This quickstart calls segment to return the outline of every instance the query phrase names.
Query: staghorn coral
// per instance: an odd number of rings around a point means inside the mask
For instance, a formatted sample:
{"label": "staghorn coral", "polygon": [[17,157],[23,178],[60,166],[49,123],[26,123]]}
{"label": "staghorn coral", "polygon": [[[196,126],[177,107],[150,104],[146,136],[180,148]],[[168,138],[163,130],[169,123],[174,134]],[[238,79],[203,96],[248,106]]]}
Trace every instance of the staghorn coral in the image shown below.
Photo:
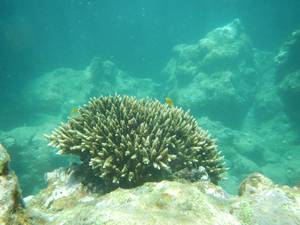
{"label": "staghorn coral", "polygon": [[90,99],[89,103],[78,109],[78,115],[54,130],[48,138],[51,146],[57,147],[60,154],[74,154],[79,155],[82,161],[90,166],[97,177],[101,177],[104,182],[108,185],[126,187],[132,187],[148,181],[160,180],[164,178],[171,178],[173,173],[186,169],[192,169],[204,167],[211,180],[216,183],[222,178],[222,174],[226,169],[224,165],[223,158],[217,148],[214,140],[202,129],[198,125],[196,120],[188,113],[177,107],[169,107],[162,104],[157,100],[146,99],[138,100],[133,97],[117,95]]}

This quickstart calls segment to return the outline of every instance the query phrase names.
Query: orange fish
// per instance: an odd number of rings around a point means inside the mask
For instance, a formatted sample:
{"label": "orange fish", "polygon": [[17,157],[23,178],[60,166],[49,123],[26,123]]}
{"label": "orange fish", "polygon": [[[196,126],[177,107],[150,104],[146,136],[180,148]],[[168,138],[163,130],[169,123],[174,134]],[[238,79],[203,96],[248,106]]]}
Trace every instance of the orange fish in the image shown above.
{"label": "orange fish", "polygon": [[174,105],[173,100],[170,98],[166,97],[165,99],[165,103],[170,107],[173,107]]}
{"label": "orange fish", "polygon": [[79,112],[79,108],[75,107],[73,107],[70,111],[69,117],[70,115],[70,117],[77,116]]}
{"label": "orange fish", "polygon": [[78,113],[79,111],[79,109],[75,107],[74,106],[71,110],[71,113]]}

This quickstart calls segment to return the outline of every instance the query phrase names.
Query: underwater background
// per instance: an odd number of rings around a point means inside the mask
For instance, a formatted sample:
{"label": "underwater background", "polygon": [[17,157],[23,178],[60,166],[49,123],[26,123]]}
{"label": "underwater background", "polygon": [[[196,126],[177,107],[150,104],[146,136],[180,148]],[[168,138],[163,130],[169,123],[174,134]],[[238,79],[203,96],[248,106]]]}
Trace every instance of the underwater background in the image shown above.
{"label": "underwater background", "polygon": [[191,114],[196,117],[201,127],[207,129],[218,142],[219,149],[223,152],[229,170],[227,177],[221,184],[229,193],[236,193],[239,182],[252,172],[260,172],[280,184],[295,185],[300,181],[300,143],[299,139],[300,117],[300,30],[300,2],[296,0],[283,1],[233,0],[141,1],[75,0],[29,1],[1,0],[0,5],[0,99],[1,103],[0,118],[0,142],[6,146],[12,158],[12,166],[19,178],[24,196],[36,193],[44,186],[44,174],[61,166],[67,166],[73,159],[69,156],[57,156],[53,148],[48,147],[43,134],[48,133],[69,116],[73,108],[86,103],[90,97],[117,93],[136,96],[157,98],[164,103],[166,97],[171,98],[176,106],[191,110]]}

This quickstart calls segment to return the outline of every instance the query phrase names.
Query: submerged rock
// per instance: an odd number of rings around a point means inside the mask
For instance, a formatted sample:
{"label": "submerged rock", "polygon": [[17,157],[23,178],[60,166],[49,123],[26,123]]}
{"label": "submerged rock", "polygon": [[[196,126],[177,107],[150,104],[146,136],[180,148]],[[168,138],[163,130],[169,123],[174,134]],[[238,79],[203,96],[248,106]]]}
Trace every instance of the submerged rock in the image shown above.
{"label": "submerged rock", "polygon": [[300,59],[300,29],[291,33],[288,38],[283,44],[280,49],[278,53],[275,57],[274,60],[276,64],[277,68],[277,72],[278,80],[282,80],[286,75],[294,72],[298,70],[299,70],[300,66],[299,67]]}
{"label": "submerged rock", "polygon": [[0,169],[1,167],[0,176],[0,225],[20,224],[24,225],[29,224],[29,220],[24,214],[22,205],[21,194],[17,178],[13,171],[9,170],[9,165],[10,158],[5,148],[0,144]]}
{"label": "submerged rock", "polygon": [[250,176],[241,184],[239,196],[230,196],[219,187],[205,181],[191,183],[183,180],[179,181],[172,181],[150,182],[132,189],[118,189],[112,192],[104,194],[93,192],[88,188],[80,183],[72,170],[59,169],[47,175],[49,186],[37,195],[27,199],[27,205],[32,217],[46,224],[119,224],[194,224],[217,225],[229,224],[233,225],[248,224],[264,225],[269,224],[275,225],[286,224],[293,225],[299,224],[300,218],[300,189],[274,185],[272,181],[260,174],[254,174]]}
{"label": "submerged rock", "polygon": [[[299,123],[300,121],[300,106],[299,102],[300,94],[300,30],[297,30],[292,33],[284,44],[283,44],[274,60],[276,64],[277,68],[277,78],[279,85],[278,91],[285,107],[285,110],[292,121]],[[300,128],[299,126],[296,128]]]}
{"label": "submerged rock", "polygon": [[254,97],[258,73],[255,68],[254,55],[251,45],[240,21],[236,18],[233,22],[223,27],[220,27],[208,33],[205,37],[194,44],[189,45],[185,44],[174,46],[174,55],[163,71],[168,80],[169,84],[172,88],[168,94],[172,97],[177,104],[190,109],[196,114],[200,116],[207,116],[211,119],[220,121],[226,125],[232,127],[237,127],[241,122]]}
{"label": "submerged rock", "polygon": [[150,79],[146,79],[136,78],[120,69],[119,69],[117,65],[111,61],[95,57],[85,69],[81,70],[77,70],[69,68],[59,68],[51,72],[44,74],[31,82],[24,89],[22,101],[24,103],[24,107],[34,115],[36,112],[54,115],[70,115],[71,109],[87,101],[91,96],[106,95],[115,93],[133,95],[140,97],[151,96],[155,93],[158,86]]}
{"label": "submerged rock", "polygon": [[50,186],[39,194],[31,199],[26,205],[36,212],[47,212],[47,220],[49,224],[125,224],[215,224],[240,224],[236,218],[223,209],[227,203],[228,197],[222,189],[207,182],[197,183],[167,181],[146,183],[142,186],[131,189],[118,189],[114,191],[103,195],[94,193],[89,193],[82,185],[74,183],[72,175],[66,171],[58,170],[51,175]]}
{"label": "submerged rock", "polygon": [[6,175],[8,172],[8,166],[10,159],[10,157],[3,146],[0,143],[0,175]]}
{"label": "submerged rock", "polygon": [[283,102],[285,106],[285,110],[292,120],[299,124],[300,120],[300,106],[299,102],[300,96],[300,65],[298,70],[287,75],[285,77],[282,81],[279,86],[279,93]]}
{"label": "submerged rock", "polygon": [[260,174],[256,173],[248,177],[240,186],[240,197],[230,206],[232,207],[231,212],[244,222],[242,224],[249,224],[266,225],[264,224],[281,225],[286,224],[293,225],[300,224],[300,191],[298,187],[291,188],[287,186],[280,186],[276,185],[269,179]]}
{"label": "submerged rock", "polygon": [[[120,224],[124,225],[135,224],[170,224],[174,225],[178,224],[221,225],[227,224],[234,225],[264,225],[268,224],[277,225],[285,224],[296,225],[300,223],[300,188],[274,185],[271,180],[260,174],[252,174],[242,182],[238,196],[228,195],[222,188],[211,183],[205,179],[192,183],[183,179],[171,181],[150,182],[138,187],[130,189],[119,188],[109,193],[101,191],[101,187],[92,182],[87,184],[83,182],[87,180],[87,174],[82,171],[83,167],[75,165],[68,169],[61,168],[45,175],[49,186],[34,196],[29,196],[24,199],[24,204],[21,204],[21,197],[16,176],[11,170],[5,175],[0,175],[0,224],[13,224],[78,225],[102,224],[111,225]],[[0,155],[7,154],[4,148],[0,145]],[[6,163],[9,161],[1,161]]]}

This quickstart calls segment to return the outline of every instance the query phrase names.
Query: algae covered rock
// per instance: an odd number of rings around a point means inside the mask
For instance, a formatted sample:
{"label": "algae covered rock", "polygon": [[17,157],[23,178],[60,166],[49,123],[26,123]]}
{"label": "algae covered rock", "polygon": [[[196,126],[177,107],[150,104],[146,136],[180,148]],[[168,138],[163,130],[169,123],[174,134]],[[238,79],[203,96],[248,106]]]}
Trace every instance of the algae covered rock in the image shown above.
{"label": "algae covered rock", "polygon": [[198,125],[196,120],[188,113],[179,108],[163,105],[158,100],[145,99],[139,100],[133,97],[109,96],[108,97],[92,98],[89,103],[79,108],[77,116],[64,123],[49,136],[50,145],[58,148],[60,154],[74,154],[79,155],[84,164],[89,165],[92,169],[94,174],[108,185],[130,187],[142,184],[147,181],[152,181],[171,178],[173,173],[185,169],[196,169],[203,166],[211,181],[216,183],[221,179],[225,170],[223,158],[217,148],[215,141],[202,129]]}
{"label": "algae covered rock", "polygon": [[119,188],[109,193],[90,193],[81,183],[79,177],[74,176],[74,170],[58,169],[47,175],[49,185],[37,195],[25,200],[28,209],[30,209],[29,214],[34,220],[39,220],[41,224],[55,225],[60,224],[79,224],[83,225],[94,224],[105,224],[110,225],[121,224],[128,225],[134,224],[157,225],[187,225],[191,224],[208,225],[222,225],[226,224],[235,225],[280,225],[284,224],[295,225],[299,224],[300,218],[300,191],[297,187],[292,188],[273,184],[272,181],[260,174],[254,174],[250,176],[241,184],[239,196],[230,196],[219,187],[206,181],[191,182],[185,181],[171,181],[149,182],[137,187],[129,189]]}
{"label": "algae covered rock", "polygon": [[285,107],[285,110],[292,120],[298,123],[300,122],[300,100],[299,102],[300,96],[300,65],[298,70],[287,75],[285,77],[282,81],[279,86],[279,93]]}
{"label": "algae covered rock", "polygon": [[174,47],[174,55],[167,64],[163,71],[170,87],[169,96],[173,97],[176,104],[190,109],[198,116],[207,116],[211,119],[220,121],[228,126],[238,126],[245,114],[253,98],[254,98],[258,74],[254,60],[254,53],[249,40],[239,19],[235,19],[234,21],[223,27],[216,28],[194,44],[182,44]]}
{"label": "algae covered rock", "polygon": [[10,158],[5,148],[0,143],[0,170],[1,168],[0,175],[0,225],[13,224],[30,224],[28,219],[23,213],[23,208],[22,204],[21,193],[17,177],[14,172],[10,170],[8,165]]}
{"label": "algae covered rock", "polygon": [[82,104],[88,100],[90,96],[101,95],[108,95],[116,92],[122,94],[133,95],[141,97],[150,96],[157,92],[158,85],[154,83],[154,81],[150,79],[137,78],[130,74],[120,69],[114,62],[97,57],[95,57],[87,67],[83,69],[61,68],[56,69],[53,71],[43,74],[28,84],[24,89],[22,96],[23,107],[26,109],[27,114],[43,113],[52,115],[69,114],[71,109],[76,106]]}
{"label": "algae covered rock", "polygon": [[278,91],[281,98],[283,102],[286,112],[292,121],[299,123],[300,119],[300,106],[299,102],[300,94],[300,30],[295,30],[289,37],[286,41],[281,47],[277,55],[274,60],[277,66],[276,71],[277,77],[277,81],[279,85]]}
{"label": "algae covered rock", "polygon": [[76,70],[69,68],[59,68],[55,70],[42,75],[28,84],[24,89],[24,94],[23,92],[25,106],[28,110],[32,109],[32,108],[41,113],[45,113],[54,115],[60,113],[65,107],[72,106],[78,102],[84,102],[91,89],[91,84],[90,84],[88,75],[86,74],[84,70]]}
{"label": "algae covered rock", "polygon": [[8,173],[8,166],[10,159],[10,157],[2,145],[0,143],[0,175],[4,175]]}
{"label": "algae covered rock", "polygon": [[72,172],[60,169],[51,173],[49,186],[39,194],[28,200],[27,205],[35,214],[36,219],[43,217],[45,224],[79,224],[83,225],[94,224],[105,224],[109,225],[118,224],[129,225],[134,224],[157,225],[163,224],[178,225],[192,224],[219,225],[227,224],[236,225],[240,224],[236,218],[228,213],[228,208],[224,209],[229,199],[225,192],[220,188],[212,184],[206,182],[200,183],[180,182],[172,181],[150,182],[138,187],[130,189],[124,189],[120,188],[104,195],[100,194],[87,192],[72,176]]}
{"label": "algae covered rock", "polygon": [[256,173],[251,175],[241,183],[240,190],[240,196],[239,200],[232,204],[232,211],[243,223],[241,224],[250,225],[254,224],[261,225],[269,224],[276,225],[280,225],[284,224],[295,225],[300,224],[300,191],[298,187],[291,188],[287,186],[280,186],[275,184],[269,179],[260,174]]}
{"label": "algae covered rock", "polygon": [[278,54],[275,56],[274,60],[276,64],[277,68],[277,72],[276,70],[278,80],[282,80],[285,76],[299,69],[300,57],[300,29],[298,29],[290,34],[286,41],[283,44],[279,50]]}
{"label": "algae covered rock", "polygon": [[158,89],[159,85],[149,78],[138,78],[122,70],[113,62],[109,60],[104,60],[100,58],[96,57],[92,61],[88,67],[86,68],[86,72],[89,76],[92,83],[91,93],[90,94],[94,96],[105,95],[109,95],[116,92],[120,94],[133,95],[139,97],[154,96]]}

